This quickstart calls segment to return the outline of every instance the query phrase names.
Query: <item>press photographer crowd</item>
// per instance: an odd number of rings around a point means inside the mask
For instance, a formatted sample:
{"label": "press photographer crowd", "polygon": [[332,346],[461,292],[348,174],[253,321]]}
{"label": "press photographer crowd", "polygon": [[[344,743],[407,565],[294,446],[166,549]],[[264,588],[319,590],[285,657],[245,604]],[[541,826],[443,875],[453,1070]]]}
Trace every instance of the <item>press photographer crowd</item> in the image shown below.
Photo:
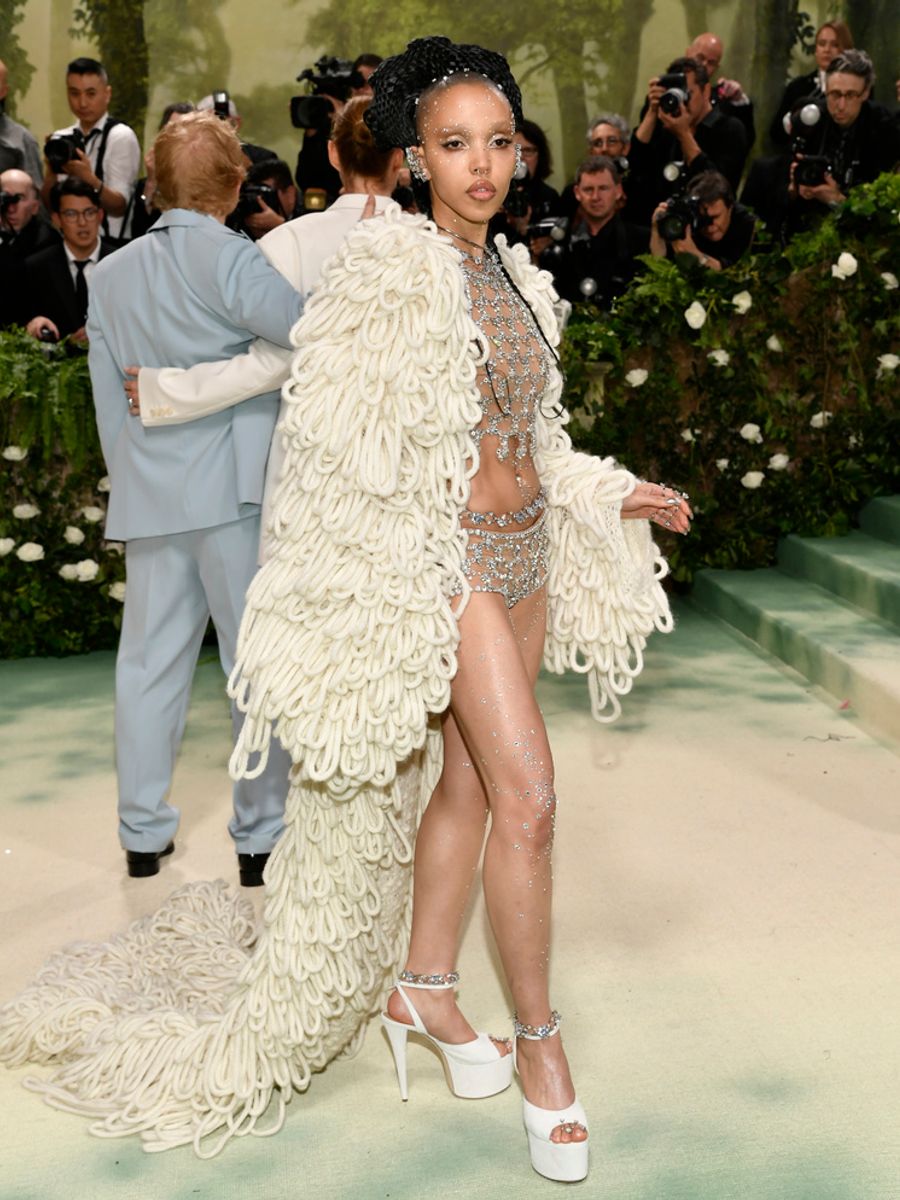
{"label": "press photographer crowd", "polygon": [[[769,153],[759,153],[753,101],[739,82],[722,76],[723,40],[705,32],[650,80],[636,127],[618,112],[600,112],[586,131],[585,157],[561,194],[546,182],[554,170],[548,140],[540,126],[526,119],[517,133],[523,162],[493,230],[528,246],[534,261],[552,273],[561,297],[607,309],[644,267],[642,256],[668,257],[688,266],[687,256],[711,271],[730,267],[754,245],[777,250],[844,201],[853,187],[896,169],[900,160],[900,80],[888,106],[875,100],[873,63],[841,19],[822,24],[814,39],[815,70],[789,81],[768,132]],[[152,149],[143,157],[136,132],[109,113],[114,92],[102,63],[80,57],[67,65],[65,85],[74,123],[51,134],[41,149],[32,134],[2,111],[10,83],[3,62],[0,70],[0,327],[22,326],[37,340],[83,345],[92,269],[99,260],[134,238],[145,236],[159,216]],[[290,118],[301,144],[294,169],[265,147],[241,141],[245,175],[237,206],[225,221],[254,240],[301,214],[329,208],[343,190],[331,135],[333,121],[351,98],[370,96],[369,78],[382,59],[363,53],[353,62],[324,57],[298,77],[307,91],[291,101]],[[240,131],[241,115],[225,90],[196,100],[168,104],[158,128],[208,109]],[[415,212],[417,188],[404,169],[392,199]]]}

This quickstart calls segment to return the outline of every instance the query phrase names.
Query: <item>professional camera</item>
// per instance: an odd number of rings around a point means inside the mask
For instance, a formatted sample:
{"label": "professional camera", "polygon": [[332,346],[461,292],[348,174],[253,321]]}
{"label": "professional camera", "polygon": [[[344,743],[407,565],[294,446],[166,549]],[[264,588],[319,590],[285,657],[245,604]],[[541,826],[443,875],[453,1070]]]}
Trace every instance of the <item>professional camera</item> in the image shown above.
{"label": "professional camera", "polygon": [[59,174],[64,170],[65,164],[76,158],[78,150],[84,151],[86,147],[86,141],[80,129],[76,128],[69,133],[52,135],[45,141],[44,152],[50,167],[54,174]]}
{"label": "professional camera", "polygon": [[262,212],[259,201],[261,200],[278,215],[283,215],[277,191],[269,185],[244,182],[241,186],[238,203],[232,215],[236,226],[242,225],[246,218],[256,213]]}
{"label": "professional camera", "polygon": [[298,129],[316,129],[323,132],[328,132],[334,108],[327,97],[343,103],[349,98],[352,86],[361,86],[362,79],[352,69],[352,62],[332,56],[323,56],[315,62],[314,67],[306,69],[297,76],[297,81],[310,84],[310,92],[304,95],[292,97],[290,103],[291,124]]}
{"label": "professional camera", "polygon": [[525,236],[529,239],[549,237],[555,242],[562,242],[565,238],[569,223],[567,217],[550,216],[528,225]]}
{"label": "professional camera", "polygon": [[212,93],[213,103],[213,111],[216,116],[222,120],[229,120],[230,116],[230,100],[228,90],[217,90]]}
{"label": "professional camera", "polygon": [[688,231],[699,232],[710,220],[703,214],[700,200],[695,196],[682,194],[671,197],[667,202],[665,213],[657,220],[657,227],[660,234],[666,242],[682,241]]}
{"label": "professional camera", "polygon": [[816,187],[826,182],[826,174],[833,174],[833,166],[827,156],[803,156],[797,160],[794,172],[794,181],[797,186]]}
{"label": "professional camera", "polygon": [[3,191],[0,191],[0,217],[7,211],[7,209],[22,198],[21,194]]}
{"label": "professional camera", "polygon": [[659,86],[666,89],[658,102],[660,110],[670,116],[677,117],[681,114],[682,105],[686,107],[689,101],[689,95],[686,75],[682,73],[666,73],[659,78]]}

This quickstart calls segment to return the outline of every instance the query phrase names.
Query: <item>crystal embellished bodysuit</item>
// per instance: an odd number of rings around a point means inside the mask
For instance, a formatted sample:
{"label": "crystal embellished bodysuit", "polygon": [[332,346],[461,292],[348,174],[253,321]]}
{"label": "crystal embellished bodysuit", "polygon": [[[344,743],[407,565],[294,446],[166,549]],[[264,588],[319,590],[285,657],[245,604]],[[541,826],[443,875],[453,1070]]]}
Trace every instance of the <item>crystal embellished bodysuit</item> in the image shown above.
{"label": "crystal embellished bodysuit", "polygon": [[479,447],[482,465],[489,454],[508,466],[517,483],[522,503],[516,511],[465,511],[460,522],[468,531],[465,573],[472,590],[502,593],[509,608],[541,587],[546,580],[548,556],[544,525],[546,502],[543,490],[534,485],[533,459],[536,447],[536,412],[548,382],[551,365],[549,352],[539,333],[533,315],[507,279],[493,250],[487,249],[480,267],[466,257],[462,267],[471,304],[471,315],[480,331],[488,355],[477,370],[482,417],[472,436]]}

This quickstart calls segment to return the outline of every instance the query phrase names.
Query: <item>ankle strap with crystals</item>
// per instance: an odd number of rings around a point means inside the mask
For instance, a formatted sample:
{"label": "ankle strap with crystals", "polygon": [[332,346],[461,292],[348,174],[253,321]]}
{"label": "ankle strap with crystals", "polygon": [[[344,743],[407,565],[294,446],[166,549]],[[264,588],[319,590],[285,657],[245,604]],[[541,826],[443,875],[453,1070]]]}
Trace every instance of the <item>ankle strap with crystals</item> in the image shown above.
{"label": "ankle strap with crystals", "polygon": [[516,1013],[514,1016],[514,1033],[516,1038],[523,1038],[527,1040],[543,1040],[556,1035],[559,1031],[562,1018],[557,1011],[553,1010],[547,1023],[537,1026],[526,1024],[519,1021]]}
{"label": "ankle strap with crystals", "polygon": [[408,987],[426,989],[449,989],[454,987],[459,983],[460,977],[459,972],[455,970],[442,974],[416,974],[408,970],[405,970],[399,974],[398,983]]}

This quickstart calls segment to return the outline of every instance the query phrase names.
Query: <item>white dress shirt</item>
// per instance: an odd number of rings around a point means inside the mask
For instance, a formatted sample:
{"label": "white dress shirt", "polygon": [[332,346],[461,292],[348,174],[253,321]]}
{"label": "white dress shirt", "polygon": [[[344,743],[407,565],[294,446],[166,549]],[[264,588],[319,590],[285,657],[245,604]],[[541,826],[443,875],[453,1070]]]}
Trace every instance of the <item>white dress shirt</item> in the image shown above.
{"label": "white dress shirt", "polygon": [[[103,162],[103,184],[123,196],[127,204],[130,199],[140,169],[141,157],[140,145],[134,131],[127,125],[119,122],[109,131]],[[93,170],[96,171],[97,160],[104,127],[110,118],[107,112],[85,136],[87,143],[85,152]],[[124,218],[110,216],[108,220],[109,236],[115,238],[121,235]],[[77,123],[55,131],[54,136],[69,134],[79,127]],[[67,176],[59,175],[60,180]]]}

